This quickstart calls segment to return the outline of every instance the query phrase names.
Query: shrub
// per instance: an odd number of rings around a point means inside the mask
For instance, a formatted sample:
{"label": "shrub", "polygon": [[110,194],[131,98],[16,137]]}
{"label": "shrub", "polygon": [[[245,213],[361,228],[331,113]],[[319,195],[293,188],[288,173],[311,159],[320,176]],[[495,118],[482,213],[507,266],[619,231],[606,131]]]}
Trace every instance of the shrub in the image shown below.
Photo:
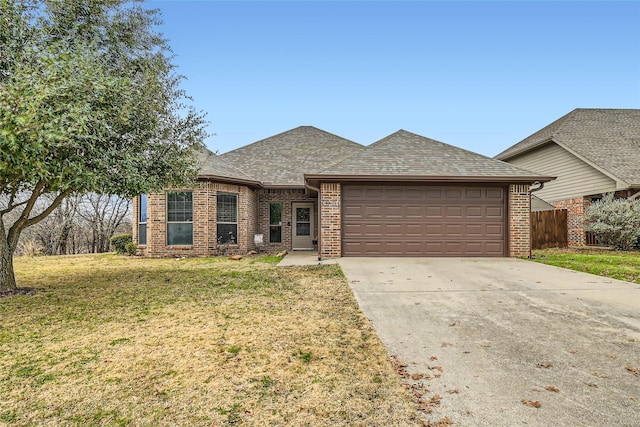
{"label": "shrub", "polygon": [[33,240],[26,240],[28,241],[21,242],[18,248],[18,253],[22,255],[31,257],[35,256],[39,256],[43,254],[43,247],[37,242]]}
{"label": "shrub", "polygon": [[585,216],[585,224],[584,229],[595,234],[599,241],[604,244],[616,247],[623,250],[628,250],[637,242],[640,237],[640,200],[619,199],[615,199],[613,194],[609,193],[602,199],[595,202],[586,209]]}
{"label": "shrub", "polygon": [[138,245],[134,242],[128,242],[130,243],[126,244],[125,249],[126,253],[131,256],[136,255]]}
{"label": "shrub", "polygon": [[110,238],[110,242],[118,254],[122,254],[127,253],[126,249],[126,245],[133,242],[132,234],[119,234],[121,235],[116,235]]}

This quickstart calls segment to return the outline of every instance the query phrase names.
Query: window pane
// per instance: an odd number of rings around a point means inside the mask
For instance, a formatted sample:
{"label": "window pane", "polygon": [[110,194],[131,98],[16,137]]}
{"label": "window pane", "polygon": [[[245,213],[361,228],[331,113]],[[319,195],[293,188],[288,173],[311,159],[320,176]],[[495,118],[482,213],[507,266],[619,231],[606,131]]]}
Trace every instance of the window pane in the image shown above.
{"label": "window pane", "polygon": [[217,194],[217,221],[220,222],[234,223],[237,222],[237,195],[231,194]]}
{"label": "window pane", "polygon": [[296,235],[299,236],[309,236],[310,234],[310,223],[306,222],[308,223],[296,223]]}
{"label": "window pane", "polygon": [[167,245],[193,245],[193,223],[167,223]]}
{"label": "window pane", "polygon": [[138,244],[141,245],[146,245],[147,243],[147,224],[141,223],[139,224],[138,225]]}
{"label": "window pane", "polygon": [[223,244],[237,244],[237,224],[217,224],[217,237],[218,243]]}
{"label": "window pane", "polygon": [[296,208],[296,220],[299,221],[304,222],[308,222],[310,221],[310,217],[311,209],[309,208]]}
{"label": "window pane", "polygon": [[192,221],[193,214],[192,203],[192,192],[177,192],[175,193],[167,193],[167,220],[170,222],[188,222]]}
{"label": "window pane", "polygon": [[272,243],[281,243],[282,239],[281,235],[282,227],[280,226],[275,226],[271,225],[270,228],[269,242]]}
{"label": "window pane", "polygon": [[270,225],[281,225],[282,219],[282,204],[280,203],[270,203]]}
{"label": "window pane", "polygon": [[143,194],[139,196],[139,222],[147,222],[147,194]]}

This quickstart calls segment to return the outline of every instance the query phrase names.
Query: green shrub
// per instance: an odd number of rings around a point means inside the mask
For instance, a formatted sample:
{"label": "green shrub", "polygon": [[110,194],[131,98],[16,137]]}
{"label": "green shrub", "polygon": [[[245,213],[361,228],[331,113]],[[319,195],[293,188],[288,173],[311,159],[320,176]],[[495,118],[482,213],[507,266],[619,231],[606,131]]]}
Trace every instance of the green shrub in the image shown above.
{"label": "green shrub", "polygon": [[640,200],[614,199],[614,194],[610,193],[605,195],[603,199],[595,202],[586,209],[585,216],[585,222],[584,229],[595,234],[599,241],[603,244],[612,246],[624,250],[628,250],[637,242],[640,237]]}
{"label": "green shrub", "polygon": [[127,253],[126,247],[128,244],[133,242],[132,234],[119,234],[121,235],[116,235],[110,238],[110,242],[118,254],[123,254]]}
{"label": "green shrub", "polygon": [[135,242],[131,242],[127,244],[126,243],[125,249],[126,253],[131,256],[136,255],[138,246]]}

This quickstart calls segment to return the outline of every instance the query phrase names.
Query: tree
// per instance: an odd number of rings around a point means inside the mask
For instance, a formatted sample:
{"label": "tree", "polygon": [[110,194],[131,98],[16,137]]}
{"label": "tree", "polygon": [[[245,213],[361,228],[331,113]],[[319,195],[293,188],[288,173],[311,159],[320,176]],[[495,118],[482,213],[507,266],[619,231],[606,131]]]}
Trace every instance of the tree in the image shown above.
{"label": "tree", "polygon": [[640,200],[620,199],[615,199],[613,193],[608,193],[602,199],[595,202],[588,207],[585,213],[585,230],[594,233],[600,242],[606,245],[617,247],[623,250],[627,250],[637,243],[640,238]]}
{"label": "tree", "polygon": [[[139,3],[123,0],[0,0],[0,201],[0,292],[16,290],[13,259],[20,235],[24,229],[44,219],[70,195],[93,193],[130,197],[170,186],[179,186],[192,181],[196,173],[196,151],[206,135],[204,116],[185,104],[189,99],[179,87],[182,77],[176,73],[168,44],[153,28],[159,23],[158,11],[144,9]],[[33,210],[45,198],[50,200],[42,210]]]}

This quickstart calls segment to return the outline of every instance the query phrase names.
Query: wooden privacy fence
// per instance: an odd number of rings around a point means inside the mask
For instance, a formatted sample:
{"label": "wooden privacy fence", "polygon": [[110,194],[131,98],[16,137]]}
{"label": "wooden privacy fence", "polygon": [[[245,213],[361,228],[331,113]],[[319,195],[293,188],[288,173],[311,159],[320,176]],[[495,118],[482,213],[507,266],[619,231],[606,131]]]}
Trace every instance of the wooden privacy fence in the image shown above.
{"label": "wooden privacy fence", "polygon": [[559,248],[563,248],[568,247],[567,220],[567,209],[552,210],[531,212],[531,241],[532,249]]}

